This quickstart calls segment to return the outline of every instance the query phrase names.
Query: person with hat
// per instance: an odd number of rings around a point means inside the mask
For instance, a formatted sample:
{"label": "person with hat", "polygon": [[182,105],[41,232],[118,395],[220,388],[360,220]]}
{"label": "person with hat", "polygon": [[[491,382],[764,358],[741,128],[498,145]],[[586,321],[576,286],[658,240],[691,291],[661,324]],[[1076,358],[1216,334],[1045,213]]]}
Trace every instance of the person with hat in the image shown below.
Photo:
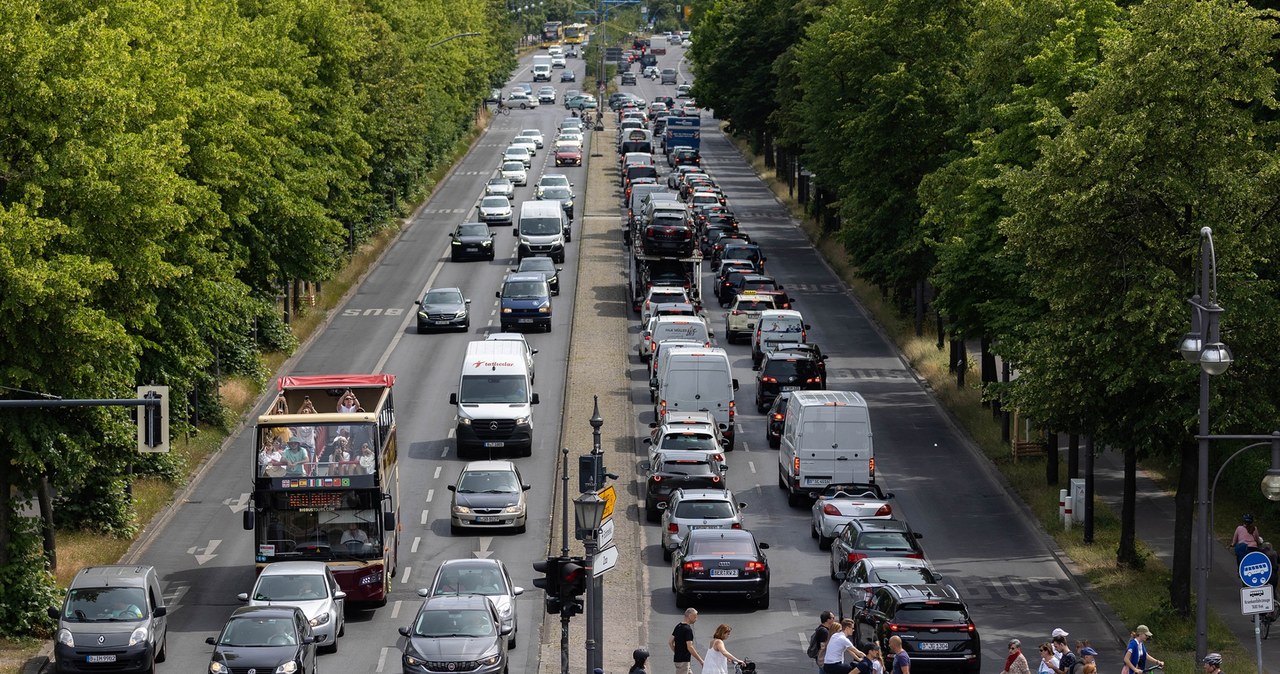
{"label": "person with hat", "polygon": [[1143,674],[1147,668],[1148,659],[1158,667],[1163,667],[1164,663],[1148,654],[1145,643],[1153,636],[1149,628],[1145,625],[1138,625],[1134,631],[1125,653],[1124,660],[1125,666],[1121,674]]}
{"label": "person with hat", "polygon": [[1242,561],[1244,556],[1253,551],[1263,552],[1271,559],[1273,566],[1276,562],[1276,553],[1267,542],[1263,540],[1257,528],[1254,515],[1247,513],[1242,516],[1241,524],[1236,528],[1233,536],[1232,545],[1238,564]]}
{"label": "person with hat", "polygon": [[1221,674],[1222,655],[1218,653],[1208,653],[1202,660],[1203,671],[1207,674]]}
{"label": "person with hat", "polygon": [[1051,646],[1056,655],[1054,667],[1056,674],[1075,674],[1074,670],[1079,663],[1079,659],[1072,651],[1067,643],[1068,632],[1057,627],[1052,634]]}
{"label": "person with hat", "polygon": [[1096,666],[1095,658],[1098,654],[1096,650],[1088,645],[1086,645],[1080,648],[1080,658],[1083,665],[1087,666]]}
{"label": "person with hat", "polygon": [[862,647],[863,656],[861,660],[854,665],[860,674],[884,674],[884,666],[879,645],[874,642],[868,642]]}
{"label": "person with hat", "polygon": [[286,467],[285,474],[286,477],[301,477],[306,475],[306,466],[309,456],[307,450],[301,446],[300,439],[291,436],[283,453],[282,458]]}
{"label": "person with hat", "polygon": [[1001,674],[1030,674],[1029,664],[1021,650],[1021,643],[1019,639],[1014,638],[1009,641],[1008,648],[1009,653],[1007,657]]}

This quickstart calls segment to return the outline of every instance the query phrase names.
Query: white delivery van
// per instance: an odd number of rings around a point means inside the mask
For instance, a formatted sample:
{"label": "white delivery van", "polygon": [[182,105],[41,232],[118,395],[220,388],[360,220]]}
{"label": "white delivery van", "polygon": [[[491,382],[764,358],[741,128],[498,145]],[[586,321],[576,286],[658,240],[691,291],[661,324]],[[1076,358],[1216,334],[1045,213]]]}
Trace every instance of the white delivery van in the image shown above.
{"label": "white delivery van", "polygon": [[552,57],[549,55],[535,55],[533,58],[532,77],[533,82],[545,81],[550,82],[552,73]]}
{"label": "white delivery van", "polygon": [[449,403],[456,406],[456,449],[460,459],[474,450],[481,450],[491,457],[498,452],[511,451],[520,456],[531,456],[533,429],[531,407],[539,402],[537,393],[532,392],[532,375],[527,358],[527,347],[515,341],[473,341],[468,346],[461,368],[458,392],[451,394]]}
{"label": "white delivery van", "polygon": [[788,490],[788,503],[793,506],[801,505],[812,492],[820,492],[830,483],[874,483],[875,461],[868,407],[861,394],[845,391],[796,391],[791,394],[780,442],[779,461],[779,487]]}
{"label": "white delivery van", "polygon": [[705,347],[710,347],[713,334],[706,324],[700,317],[692,316],[658,316],[653,319],[650,336],[650,343],[654,352],[662,342],[672,339],[694,341]]}
{"label": "white delivery van", "polygon": [[522,261],[525,257],[547,256],[558,264],[563,264],[565,257],[565,229],[568,227],[561,202],[552,200],[542,201],[535,200],[522,202],[519,216],[512,234],[518,237],[517,258]]}
{"label": "white delivery van", "polygon": [[726,451],[732,451],[735,443],[735,416],[736,412],[735,393],[739,389],[737,380],[732,377],[732,368],[727,353],[721,348],[676,348],[668,357],[659,376],[655,414],[658,423],[663,423],[667,413],[699,411],[710,412],[715,418],[728,442]]}

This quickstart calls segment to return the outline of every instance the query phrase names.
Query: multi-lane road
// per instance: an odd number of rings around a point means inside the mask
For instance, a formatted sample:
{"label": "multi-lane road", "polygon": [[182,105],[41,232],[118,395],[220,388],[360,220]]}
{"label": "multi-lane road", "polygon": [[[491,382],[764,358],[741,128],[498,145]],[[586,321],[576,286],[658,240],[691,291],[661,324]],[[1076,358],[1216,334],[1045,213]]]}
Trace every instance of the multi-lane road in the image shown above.
{"label": "multi-lane road", "polygon": [[[290,374],[395,373],[400,445],[400,571],[386,608],[349,615],[338,653],[320,657],[320,671],[385,672],[400,668],[396,628],[406,624],[420,604],[414,591],[428,583],[442,559],[488,555],[504,560],[526,594],[519,603],[520,639],[511,657],[511,672],[537,671],[542,620],[541,593],[533,589],[531,562],[546,551],[557,446],[576,276],[578,236],[569,246],[551,333],[528,335],[538,352],[534,458],[518,460],[526,481],[531,483],[529,528],[525,535],[451,536],[448,525],[449,486],[462,466],[452,449],[453,411],[448,404],[466,343],[498,328],[493,293],[514,261],[515,241],[508,228],[497,228],[498,259],[494,262],[447,263],[450,229],[469,218],[507,143],[523,128],[540,128],[549,142],[535,159],[528,187],[517,188],[515,204],[532,198],[532,186],[541,172],[567,173],[581,194],[589,167],[554,169],[549,144],[566,110],[559,104],[497,117],[327,325],[287,366]],[[871,404],[879,477],[896,495],[895,510],[923,534],[926,554],[967,599],[982,636],[985,671],[1000,672],[1004,640],[1012,636],[1041,642],[1054,626],[1111,645],[1103,619],[1054,556],[1047,539],[1001,485],[810,246],[787,213],[708,118],[704,117],[702,156],[747,231],[764,246],[770,273],[785,285],[812,326],[811,336],[829,355],[830,387],[860,391]],[[818,611],[834,607],[835,584],[828,578],[827,557],[807,534],[808,510],[790,509],[777,485],[777,454],[764,443],[764,420],[749,403],[755,386],[747,346],[727,346],[740,382],[738,450],[729,456],[731,488],[749,505],[747,525],[771,546],[773,606],[767,613],[736,606],[706,605],[697,632],[703,645],[718,622],[734,623],[734,654],[755,659],[764,671],[799,671],[806,636]],[[241,515],[249,496],[254,453],[250,433],[243,433],[209,465],[185,501],[139,547],[131,560],[157,566],[171,610],[167,672],[206,670],[209,654],[204,638],[215,634],[253,581],[252,536],[241,528]],[[649,635],[655,672],[665,669],[667,633],[678,619],[670,589],[670,567],[661,560],[656,526],[644,525],[642,547],[650,598]],[[457,286],[473,301],[469,334],[416,335],[413,302],[430,286]],[[651,416],[642,364],[631,355],[637,461]],[[649,99],[675,89],[642,79],[635,91]],[[673,46],[659,64],[686,69],[681,48]],[[723,330],[723,312],[707,306],[713,329]],[[529,81],[527,59],[511,81]],[[561,92],[581,85],[559,83],[557,70],[552,84]],[[635,643],[606,645],[629,652]],[[615,345],[634,354],[634,343]]]}

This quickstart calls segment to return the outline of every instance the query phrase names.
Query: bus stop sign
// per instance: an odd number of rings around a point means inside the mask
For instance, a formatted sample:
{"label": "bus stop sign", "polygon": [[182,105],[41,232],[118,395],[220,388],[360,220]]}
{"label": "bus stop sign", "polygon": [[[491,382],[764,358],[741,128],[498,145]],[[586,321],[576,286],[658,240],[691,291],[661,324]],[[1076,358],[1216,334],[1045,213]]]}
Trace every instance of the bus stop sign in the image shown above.
{"label": "bus stop sign", "polygon": [[1245,585],[1251,587],[1260,587],[1267,584],[1270,580],[1273,572],[1271,561],[1264,553],[1255,551],[1245,555],[1239,564],[1239,576]]}

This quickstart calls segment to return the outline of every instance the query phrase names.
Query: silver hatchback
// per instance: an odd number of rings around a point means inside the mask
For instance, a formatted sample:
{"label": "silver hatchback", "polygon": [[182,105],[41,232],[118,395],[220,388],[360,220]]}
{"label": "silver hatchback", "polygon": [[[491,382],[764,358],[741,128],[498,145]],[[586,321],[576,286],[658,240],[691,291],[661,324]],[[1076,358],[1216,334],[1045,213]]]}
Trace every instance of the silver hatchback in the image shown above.
{"label": "silver hatchback", "polygon": [[730,490],[677,489],[672,494],[668,503],[658,505],[663,511],[661,516],[663,559],[670,562],[673,553],[691,530],[704,529],[742,529],[742,511],[748,504],[736,501]]}
{"label": "silver hatchback", "polygon": [[328,635],[321,643],[326,650],[335,653],[338,647],[337,639],[345,633],[344,608],[346,593],[341,590],[332,572],[324,562],[297,561],[293,562],[279,562],[267,565],[260,573],[251,593],[239,593],[238,598],[252,606],[295,606],[301,609],[310,623],[313,635]]}

